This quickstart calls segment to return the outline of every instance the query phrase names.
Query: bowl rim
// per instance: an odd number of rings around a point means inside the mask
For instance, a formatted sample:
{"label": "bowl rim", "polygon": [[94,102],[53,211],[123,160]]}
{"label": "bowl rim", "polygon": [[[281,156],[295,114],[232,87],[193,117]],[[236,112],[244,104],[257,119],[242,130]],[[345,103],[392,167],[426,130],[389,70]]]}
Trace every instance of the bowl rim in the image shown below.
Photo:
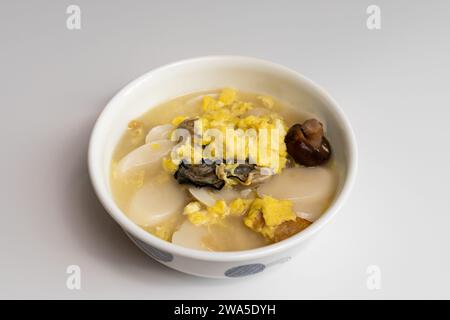
{"label": "bowl rim", "polygon": [[[219,55],[217,56],[204,56],[182,60],[164,65],[149,71],[129,83],[111,98],[96,120],[90,138],[88,150],[88,168],[91,181],[98,198],[106,210],[111,216],[126,232],[147,244],[165,252],[180,256],[199,260],[221,262],[229,262],[263,258],[289,249],[308,239],[317,232],[334,217],[347,199],[355,182],[357,167],[358,156],[356,140],[353,130],[344,112],[335,100],[321,87],[308,78],[289,68],[279,64],[258,58],[232,55]],[[128,218],[116,204],[111,194],[105,186],[101,172],[97,172],[95,164],[98,155],[96,149],[101,134],[100,130],[101,124],[115,106],[116,102],[148,78],[153,77],[162,72],[189,64],[225,61],[230,62],[235,62],[251,64],[271,69],[275,72],[287,74],[293,77],[309,90],[322,98],[327,106],[328,111],[334,112],[342,126],[344,138],[348,143],[348,165],[341,192],[327,210],[310,226],[304,230],[284,240],[277,243],[254,249],[238,251],[222,252],[202,251],[183,247],[158,238],[144,230]]]}

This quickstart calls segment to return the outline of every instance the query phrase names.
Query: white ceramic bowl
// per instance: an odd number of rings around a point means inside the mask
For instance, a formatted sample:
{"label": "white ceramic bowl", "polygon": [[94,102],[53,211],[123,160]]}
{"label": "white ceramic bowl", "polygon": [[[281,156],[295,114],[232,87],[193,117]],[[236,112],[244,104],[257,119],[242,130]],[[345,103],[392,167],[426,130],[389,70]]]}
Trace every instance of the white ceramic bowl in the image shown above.
{"label": "white ceramic bowl", "polygon": [[[308,79],[285,67],[269,62],[253,58],[232,56],[213,56],[185,60],[164,66],[149,72],[129,84],[113,97],[101,114],[96,123],[91,136],[88,159],[90,176],[95,190],[101,202],[112,217],[123,229],[133,242],[149,256],[174,269],[194,275],[217,278],[239,277],[261,272],[288,260],[304,246],[306,242],[334,216],[348,196],[355,177],[357,162],[357,155],[355,139],[349,123],[339,106],[325,91]],[[341,180],[336,197],[327,211],[307,229],[281,242],[257,249],[233,252],[205,252],[181,247],[162,240],[146,232],[131,221],[117,206],[111,194],[109,180],[110,162],[113,151],[119,139],[126,129],[128,122],[153,107],[165,101],[188,93],[231,86],[244,91],[267,94],[293,105],[310,111],[316,114],[327,123],[327,135],[333,147],[334,156],[342,171]]]}

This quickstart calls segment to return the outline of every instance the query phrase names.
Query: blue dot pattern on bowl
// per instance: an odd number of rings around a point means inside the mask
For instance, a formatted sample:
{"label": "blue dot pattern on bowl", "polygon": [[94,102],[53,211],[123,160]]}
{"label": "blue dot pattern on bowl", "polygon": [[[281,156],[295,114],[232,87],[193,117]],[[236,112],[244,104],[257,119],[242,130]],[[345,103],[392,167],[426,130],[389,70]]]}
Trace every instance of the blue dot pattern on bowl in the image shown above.
{"label": "blue dot pattern on bowl", "polygon": [[172,254],[163,251],[153,247],[143,242],[138,239],[134,238],[135,241],[138,246],[147,254],[151,257],[157,260],[164,262],[169,262],[173,261],[174,258]]}
{"label": "blue dot pattern on bowl", "polygon": [[266,267],[264,264],[256,263],[258,264],[253,264],[243,265],[235,267],[229,269],[225,272],[225,276],[233,278],[242,277],[258,273],[263,271]]}

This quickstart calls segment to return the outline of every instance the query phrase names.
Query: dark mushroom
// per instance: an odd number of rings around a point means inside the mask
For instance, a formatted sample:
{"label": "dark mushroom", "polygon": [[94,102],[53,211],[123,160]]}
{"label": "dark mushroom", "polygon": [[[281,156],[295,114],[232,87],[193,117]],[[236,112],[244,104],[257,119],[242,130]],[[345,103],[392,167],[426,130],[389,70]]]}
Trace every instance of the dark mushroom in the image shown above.
{"label": "dark mushroom", "polygon": [[246,182],[249,177],[250,173],[255,169],[255,165],[253,164],[240,164],[231,172],[227,172],[227,177],[230,178],[235,178],[241,181],[242,182]]}
{"label": "dark mushroom", "polygon": [[331,155],[331,147],[323,132],[323,126],[321,122],[316,119],[310,119],[301,124],[295,124],[289,129],[285,137],[285,142],[288,154],[298,163],[305,166],[317,166],[323,164],[328,161]]}
{"label": "dark mushroom", "polygon": [[207,163],[195,164],[185,164],[183,161],[179,166],[177,170],[174,175],[175,179],[181,184],[191,184],[197,187],[210,187],[219,190],[223,188],[225,182],[219,178],[216,174],[216,163],[212,163],[208,164]]}

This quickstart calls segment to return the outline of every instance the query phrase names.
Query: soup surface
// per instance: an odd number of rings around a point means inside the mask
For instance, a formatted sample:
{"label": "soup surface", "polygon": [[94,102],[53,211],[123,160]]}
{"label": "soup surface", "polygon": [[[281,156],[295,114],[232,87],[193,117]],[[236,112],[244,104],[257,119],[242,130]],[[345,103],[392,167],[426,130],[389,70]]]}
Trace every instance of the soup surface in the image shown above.
{"label": "soup surface", "polygon": [[326,138],[326,124],[313,114],[302,112],[301,106],[294,107],[277,101],[271,97],[227,88],[220,90],[194,93],[176,98],[153,108],[137,119],[130,119],[127,130],[119,142],[112,157],[110,179],[114,199],[123,212],[140,227],[162,239],[182,246],[201,250],[228,251],[252,249],[283,240],[305,229],[327,209],[335,195],[338,182],[338,174],[332,155],[332,148]]}

